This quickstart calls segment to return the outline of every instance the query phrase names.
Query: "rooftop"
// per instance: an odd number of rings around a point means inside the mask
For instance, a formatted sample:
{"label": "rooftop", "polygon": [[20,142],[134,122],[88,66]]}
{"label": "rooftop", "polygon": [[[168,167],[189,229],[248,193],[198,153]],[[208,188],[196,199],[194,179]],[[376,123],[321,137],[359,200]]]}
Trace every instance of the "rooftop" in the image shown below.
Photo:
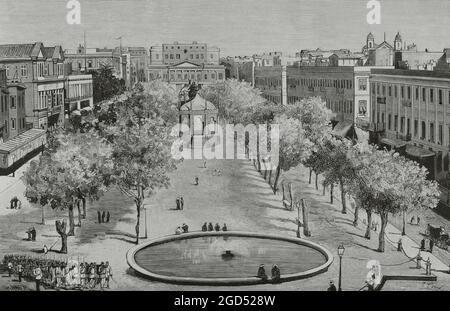
{"label": "rooftop", "polygon": [[371,72],[372,75],[386,75],[401,76],[422,77],[437,78],[450,79],[450,72],[435,71],[423,70],[413,70],[393,69],[372,69]]}
{"label": "rooftop", "polygon": [[24,58],[37,57],[39,56],[40,48],[43,44],[38,42],[37,43],[23,44],[8,44],[0,45],[0,58]]}

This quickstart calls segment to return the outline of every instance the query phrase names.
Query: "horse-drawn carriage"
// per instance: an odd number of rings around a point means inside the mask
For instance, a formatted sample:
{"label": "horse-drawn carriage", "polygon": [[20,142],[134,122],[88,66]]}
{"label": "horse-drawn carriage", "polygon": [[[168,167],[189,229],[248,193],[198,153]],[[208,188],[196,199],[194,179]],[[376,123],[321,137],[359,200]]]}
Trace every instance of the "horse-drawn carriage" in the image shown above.
{"label": "horse-drawn carriage", "polygon": [[436,226],[428,223],[427,228],[425,234],[433,241],[436,246],[443,249],[448,250],[448,246],[450,245],[449,235],[442,226]]}

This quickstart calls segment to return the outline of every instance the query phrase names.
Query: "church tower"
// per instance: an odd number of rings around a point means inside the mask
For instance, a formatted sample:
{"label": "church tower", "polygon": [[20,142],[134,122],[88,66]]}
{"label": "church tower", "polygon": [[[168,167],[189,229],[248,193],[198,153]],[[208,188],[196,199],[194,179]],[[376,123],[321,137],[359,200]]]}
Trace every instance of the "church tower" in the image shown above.
{"label": "church tower", "polygon": [[401,51],[402,49],[402,38],[399,32],[398,32],[396,36],[395,35],[394,44],[394,51]]}
{"label": "church tower", "polygon": [[375,43],[374,36],[371,32],[370,32],[367,37],[366,44],[366,46],[368,50],[374,48]]}

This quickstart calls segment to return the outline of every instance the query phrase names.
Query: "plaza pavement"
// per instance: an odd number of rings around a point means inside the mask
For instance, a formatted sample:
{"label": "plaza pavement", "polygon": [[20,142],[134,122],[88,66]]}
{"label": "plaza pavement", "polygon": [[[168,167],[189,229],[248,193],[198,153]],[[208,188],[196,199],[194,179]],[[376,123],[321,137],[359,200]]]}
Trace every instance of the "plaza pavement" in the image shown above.
{"label": "plaza pavement", "polygon": [[[173,234],[177,226],[187,222],[191,231],[198,231],[204,222],[227,223],[229,230],[264,232],[281,235],[295,236],[297,212],[284,209],[279,197],[275,196],[267,183],[248,160],[209,160],[205,169],[202,160],[185,160],[171,176],[171,186],[167,189],[160,189],[146,200],[149,239]],[[364,229],[352,226],[352,214],[342,215],[339,207],[327,203],[328,196],[324,197],[304,181],[299,180],[301,191],[310,204],[310,228],[313,234],[309,239],[324,246],[334,254],[335,260],[327,272],[308,279],[274,285],[265,285],[212,288],[220,290],[326,290],[329,280],[333,279],[337,285],[338,269],[337,248],[342,242],[346,248],[343,260],[343,290],[359,290],[363,285],[367,271],[366,264],[368,260],[377,259],[383,264],[383,273],[390,274],[423,275],[424,271],[415,269],[415,264],[388,243],[384,254],[376,252],[377,240],[374,235],[370,241],[363,238]],[[69,252],[68,257],[100,262],[109,260],[113,268],[114,274],[112,289],[131,290],[206,290],[211,288],[202,286],[185,286],[155,282],[138,277],[127,265],[125,258],[126,253],[134,244],[135,207],[132,201],[126,198],[117,189],[112,189],[98,202],[88,203],[88,215],[81,228],[76,228],[76,237],[70,237],[68,242]],[[26,208],[0,217],[0,256],[6,253],[23,252],[38,256],[43,244],[50,246],[55,243],[54,250],[58,250],[60,246],[59,238],[54,227],[54,220],[66,217],[68,212],[46,209],[46,225],[40,225],[40,209]],[[409,282],[399,290],[432,290],[446,288],[448,281],[438,286],[428,282]],[[23,241],[25,230],[31,223],[36,227],[38,234],[38,242]],[[111,222],[107,224],[98,224],[96,220],[96,212],[108,209],[111,213]],[[182,211],[175,210],[175,198],[179,195],[183,195],[186,208]],[[193,185],[194,176],[199,176],[200,186]],[[58,253],[52,252],[46,256],[61,257]],[[144,233],[144,215],[140,232]],[[220,176],[216,173],[217,169],[221,171]],[[0,277],[0,283],[6,280]]]}

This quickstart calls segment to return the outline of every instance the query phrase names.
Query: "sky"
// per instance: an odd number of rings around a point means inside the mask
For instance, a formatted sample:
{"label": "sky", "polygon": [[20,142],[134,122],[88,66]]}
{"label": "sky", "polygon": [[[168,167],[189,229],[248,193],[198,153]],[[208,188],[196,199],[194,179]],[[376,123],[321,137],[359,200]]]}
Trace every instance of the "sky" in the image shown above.
{"label": "sky", "polygon": [[47,45],[62,45],[64,49],[74,48],[83,42],[83,33],[86,32],[87,48],[119,46],[119,41],[114,38],[122,36],[122,46],[140,46],[147,47],[175,41],[184,42],[196,41],[219,47],[223,56],[250,55],[263,52],[274,51],[293,53],[302,49],[327,48],[331,49],[346,48],[356,51],[361,50],[370,31],[374,33],[376,43],[382,42],[385,31],[387,40],[391,45],[398,30],[407,44],[415,42],[420,50],[441,51],[446,47],[450,47],[450,0],[379,0],[381,4],[381,25],[371,25],[367,23],[366,16],[369,11],[366,7],[368,0],[78,0],[81,5],[81,25],[69,25],[66,21],[66,16],[69,11],[66,7],[68,0],[0,0],[0,44],[33,42],[40,41]]}

